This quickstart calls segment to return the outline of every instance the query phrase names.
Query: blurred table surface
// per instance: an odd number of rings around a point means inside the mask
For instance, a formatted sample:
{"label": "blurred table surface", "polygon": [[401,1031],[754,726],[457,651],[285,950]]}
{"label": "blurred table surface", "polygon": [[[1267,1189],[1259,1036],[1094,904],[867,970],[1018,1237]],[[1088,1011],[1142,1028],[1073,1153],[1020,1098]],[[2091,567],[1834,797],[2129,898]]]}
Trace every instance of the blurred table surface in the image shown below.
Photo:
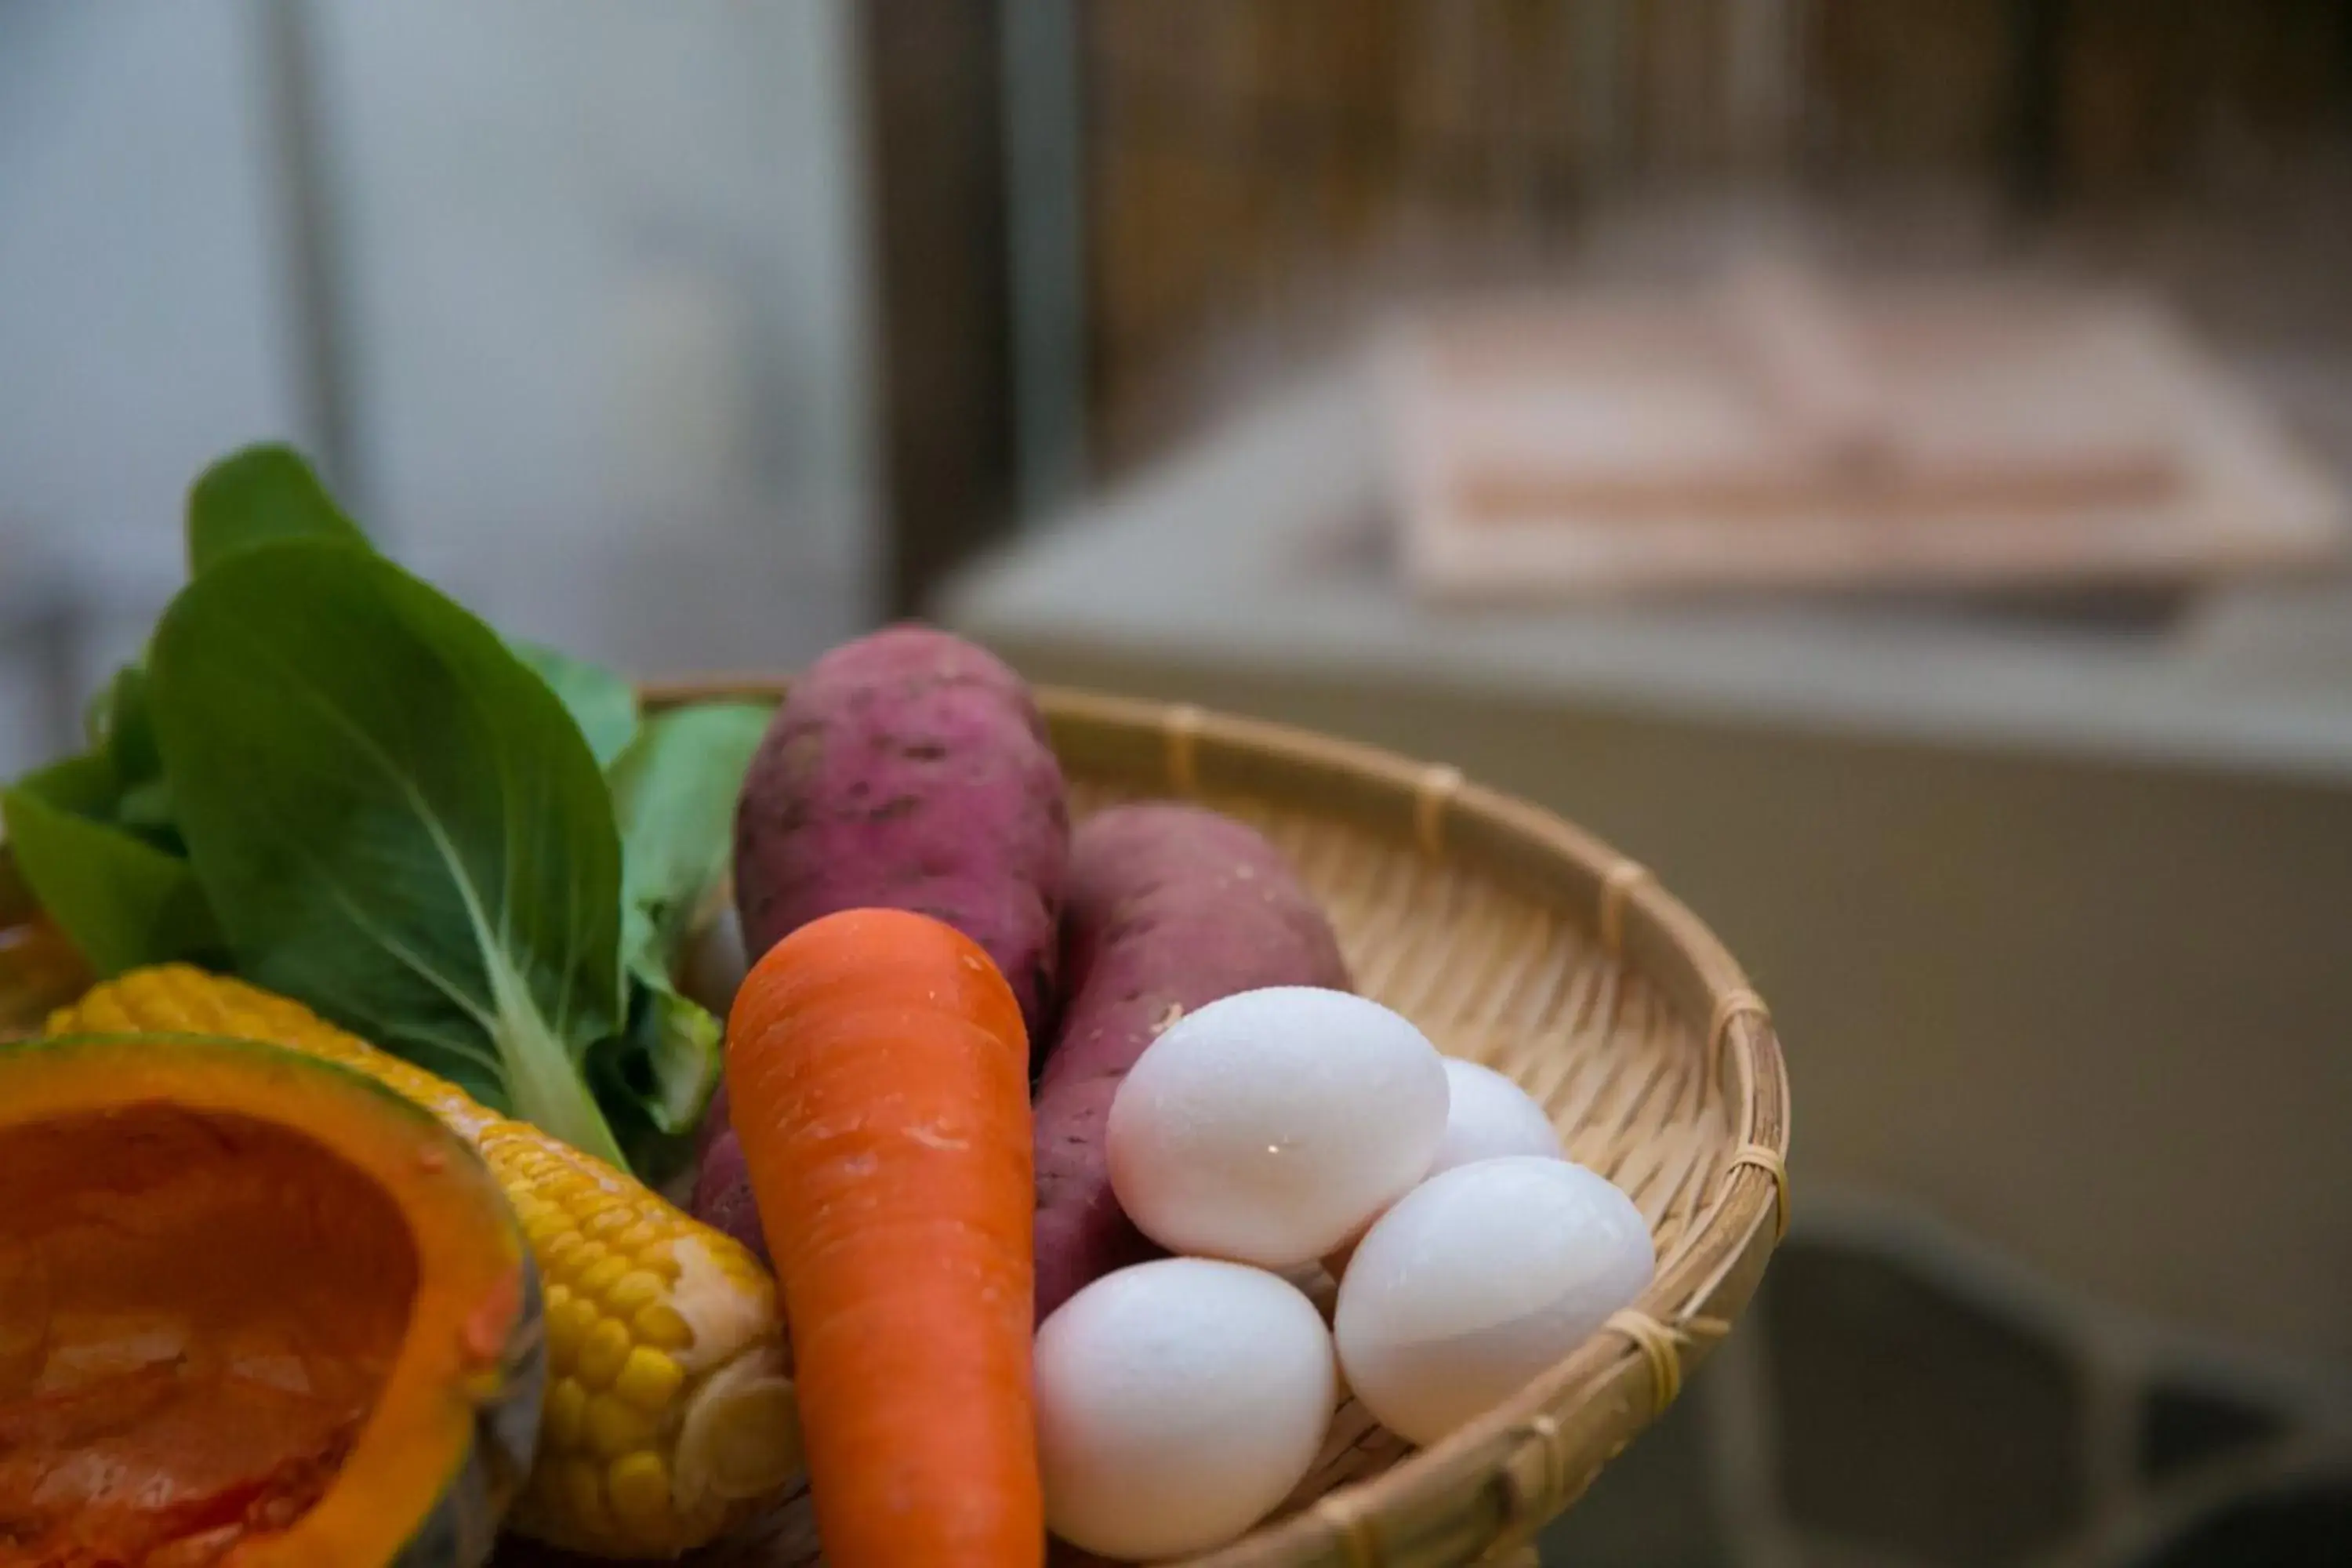
{"label": "blurred table surface", "polygon": [[[1450,612],[1412,602],[1393,581],[1381,540],[1377,427],[1362,380],[1345,364],[1238,407],[1176,455],[968,573],[941,600],[942,620],[994,646],[1033,678],[1202,703],[1334,731],[1439,761],[1569,814],[1645,863],[1724,935],[1771,1000],[1791,1054],[1800,1193],[1843,1187],[1915,1199],[2034,1269],[2152,1320],[2352,1365],[2352,1150],[2340,1121],[2352,1098],[2352,1053],[2343,1049],[2343,982],[2352,960],[2352,585],[2338,581],[2240,585],[2162,603],[1745,599],[1500,613]],[[2340,471],[2352,468],[2352,419],[2327,445]],[[2345,420],[2343,380],[2305,399]]]}
{"label": "blurred table surface", "polygon": [[[949,620],[1018,646],[1049,644],[1113,656],[1166,655],[1245,668],[1286,666],[1591,701],[1744,720],[2352,778],[2352,579],[2242,584],[2188,595],[2081,593],[2041,598],[1748,597],[1489,610],[1425,605],[1404,594],[1389,568],[1380,492],[1379,427],[1363,379],[1342,366],[1234,415],[1189,449],[1093,505],[1046,524],[961,581],[944,601]],[[2352,428],[2347,431],[2338,468],[2352,472]]]}

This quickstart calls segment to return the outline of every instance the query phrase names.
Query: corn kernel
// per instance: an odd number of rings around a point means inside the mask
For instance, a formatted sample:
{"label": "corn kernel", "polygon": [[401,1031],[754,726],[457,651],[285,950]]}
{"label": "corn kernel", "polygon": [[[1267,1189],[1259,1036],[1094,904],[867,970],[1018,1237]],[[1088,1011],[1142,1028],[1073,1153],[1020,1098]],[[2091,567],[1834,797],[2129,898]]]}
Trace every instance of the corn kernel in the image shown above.
{"label": "corn kernel", "polygon": [[560,1203],[579,1221],[584,1224],[585,1218],[619,1199],[606,1193],[583,1171],[568,1171],[551,1188]]}
{"label": "corn kernel", "polygon": [[[560,1165],[552,1165],[536,1184],[538,1190],[576,1219],[581,1216],[574,1211],[574,1202],[584,1185],[583,1179],[575,1173]],[[509,1143],[508,1148],[520,1148],[520,1143]]]}
{"label": "corn kernel", "polygon": [[586,1238],[573,1229],[567,1229],[533,1249],[544,1273],[560,1274],[570,1272],[578,1265],[576,1261],[588,1243]]}
{"label": "corn kernel", "polygon": [[613,1534],[612,1514],[607,1510],[604,1489],[604,1476],[595,1461],[583,1458],[561,1461],[558,1473],[565,1508],[577,1522],[576,1526],[593,1537]]}
{"label": "corn kernel", "polygon": [[583,1295],[599,1299],[629,1271],[629,1259],[607,1254],[577,1277],[576,1287]]}
{"label": "corn kernel", "polygon": [[645,1344],[664,1351],[680,1351],[691,1346],[695,1340],[694,1331],[677,1310],[666,1302],[658,1302],[642,1310],[632,1321],[637,1339]]}
{"label": "corn kernel", "polygon": [[613,1511],[626,1532],[642,1539],[658,1539],[674,1528],[669,1474],[660,1457],[648,1452],[638,1452],[614,1461],[607,1475]]}
{"label": "corn kernel", "polygon": [[656,1276],[647,1271],[635,1270],[624,1275],[604,1291],[602,1299],[607,1310],[617,1316],[626,1318],[660,1299],[666,1291],[664,1282]]}
{"label": "corn kernel", "polygon": [[633,1256],[660,1237],[661,1228],[650,1219],[641,1218],[612,1237],[610,1245],[616,1251]]}
{"label": "corn kernel", "polygon": [[627,1327],[619,1321],[607,1318],[598,1320],[581,1349],[575,1369],[580,1380],[591,1388],[601,1389],[608,1386],[624,1363],[631,1345]]}
{"label": "corn kernel", "polygon": [[577,1279],[610,1255],[602,1245],[575,1231],[573,1235],[579,1242],[577,1248],[566,1260],[566,1271],[576,1287]]}
{"label": "corn kernel", "polygon": [[554,1383],[547,1394],[542,1415],[542,1436],[551,1450],[568,1450],[579,1447],[583,1421],[588,1404],[588,1394],[575,1380],[565,1378]]}
{"label": "corn kernel", "polygon": [[589,1236],[601,1239],[610,1238],[634,1223],[634,1215],[626,1207],[615,1205],[594,1213],[583,1223],[583,1228]]}
{"label": "corn kernel", "polygon": [[639,1449],[648,1447],[655,1434],[655,1425],[645,1413],[609,1394],[599,1394],[587,1400],[583,1429],[589,1447],[601,1458],[614,1459]]}
{"label": "corn kernel", "polygon": [[635,1257],[636,1266],[658,1276],[667,1284],[676,1284],[682,1272],[675,1256],[675,1237],[664,1237],[639,1250]]}
{"label": "corn kernel", "polygon": [[575,1296],[564,1301],[560,1310],[550,1307],[545,1313],[547,1346],[551,1368],[559,1374],[574,1368],[593,1330],[598,1325],[598,1315],[593,1304]]}
{"label": "corn kernel", "polygon": [[647,1413],[660,1413],[684,1385],[684,1372],[673,1357],[642,1343],[632,1349],[612,1384],[614,1394]]}

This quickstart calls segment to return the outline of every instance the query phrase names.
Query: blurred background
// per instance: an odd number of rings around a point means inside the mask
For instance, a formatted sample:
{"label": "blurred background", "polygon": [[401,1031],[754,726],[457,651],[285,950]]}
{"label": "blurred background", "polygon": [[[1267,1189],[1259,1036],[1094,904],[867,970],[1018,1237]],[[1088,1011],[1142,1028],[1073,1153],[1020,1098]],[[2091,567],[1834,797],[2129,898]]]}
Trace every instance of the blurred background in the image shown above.
{"label": "blurred background", "polygon": [[1675,1409],[1553,1533],[1548,1560],[1633,1565],[2352,1563],[2352,587],[2341,559],[2352,470],[2352,4],[2332,0],[805,0],[584,5],[547,0],[0,0],[0,764],[12,773],[70,742],[86,696],[138,643],[177,583],[183,491],[206,460],[248,439],[294,439],[386,548],[504,627],[646,674],[790,666],[887,616],[922,612],[989,641],[1034,677],[1188,700],[1322,727],[1438,758],[1571,814],[1649,864],[1726,936],[1775,1004],[1798,1084],[1798,1227],[1753,1318]]}

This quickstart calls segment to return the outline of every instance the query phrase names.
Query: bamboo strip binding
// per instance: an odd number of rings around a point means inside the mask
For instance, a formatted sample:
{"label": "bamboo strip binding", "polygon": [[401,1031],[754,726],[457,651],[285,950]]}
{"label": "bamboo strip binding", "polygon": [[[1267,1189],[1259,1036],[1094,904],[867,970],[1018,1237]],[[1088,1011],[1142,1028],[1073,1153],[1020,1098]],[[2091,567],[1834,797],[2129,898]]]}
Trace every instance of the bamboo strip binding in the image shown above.
{"label": "bamboo strip binding", "polygon": [[[1767,1006],[1716,938],[1647,871],[1549,813],[1476,786],[1454,770],[1294,730],[1176,707],[1049,689],[1039,698],[1072,788],[1074,815],[1144,795],[1197,798],[1255,825],[1282,848],[1330,914],[1361,991],[1410,1016],[1444,1048],[1507,1071],[1554,1112],[1572,1155],[1625,1187],[1651,1224],[1660,1263],[1645,1295],[1514,1401],[1431,1449],[1412,1454],[1348,1405],[1317,1468],[1276,1520],[1191,1568],[1430,1568],[1532,1562],[1524,1545],[1670,1402],[1748,1300],[1789,1218],[1786,1072]],[[747,679],[650,690],[649,706],[714,697],[774,699],[782,681]],[[723,1563],[782,1563],[779,1544],[808,1521],[785,1518],[752,1555]]]}

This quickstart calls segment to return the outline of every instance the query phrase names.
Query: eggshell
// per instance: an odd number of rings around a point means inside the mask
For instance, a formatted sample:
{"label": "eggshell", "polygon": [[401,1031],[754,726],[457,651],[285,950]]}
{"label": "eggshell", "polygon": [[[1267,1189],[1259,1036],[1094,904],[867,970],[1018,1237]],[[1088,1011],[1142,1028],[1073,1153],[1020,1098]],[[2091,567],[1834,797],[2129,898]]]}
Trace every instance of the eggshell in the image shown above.
{"label": "eggshell", "polygon": [[1107,1120],[1107,1152],[1113,1193],[1139,1230],[1171,1252],[1226,1258],[1279,1270],[1312,1261],[1342,1242],[1423,1176],[1444,1134],[1448,1090],[1443,1058],[1412,1024],[1379,1004],[1345,993],[1305,987],[1274,987],[1242,993],[1213,1002],[1174,1024],[1140,1055],[1118,1092]]}
{"label": "eggshell", "polygon": [[[1450,1058],[1444,1061],[1450,1098],[1446,1126],[1429,1175],[1480,1160],[1518,1154],[1566,1158],[1565,1148],[1548,1113],[1511,1079],[1480,1064]],[[1333,1279],[1342,1279],[1361,1230],[1324,1258],[1324,1268]]]}
{"label": "eggshell", "polygon": [[1548,1112],[1512,1079],[1488,1067],[1459,1058],[1447,1058],[1444,1062],[1449,1095],[1447,1122],[1429,1174],[1484,1160],[1513,1155],[1531,1155],[1559,1159],[1567,1157],[1560,1137]]}
{"label": "eggshell", "polygon": [[1340,1288],[1335,1318],[1336,1341],[1346,1377],[1357,1398],[1390,1430],[1425,1447],[1515,1394],[1641,1294],[1653,1277],[1655,1255],[1649,1229],[1631,1200],[1599,1174],[1565,1160],[1522,1155],[1476,1162],[1434,1175],[1382,1215],[1360,1243]]}
{"label": "eggshell", "polygon": [[1325,1439],[1337,1400],[1337,1369],[1328,1332],[1315,1308],[1297,1288],[1270,1273],[1233,1263],[1179,1258],[1144,1263],[1103,1277],[1072,1297],[1041,1324],[1035,1342],[1035,1383],[1041,1462],[1048,1526],[1069,1543],[1110,1558],[1157,1559],[1205,1550],[1241,1535],[1282,1500],[1305,1475]]}

